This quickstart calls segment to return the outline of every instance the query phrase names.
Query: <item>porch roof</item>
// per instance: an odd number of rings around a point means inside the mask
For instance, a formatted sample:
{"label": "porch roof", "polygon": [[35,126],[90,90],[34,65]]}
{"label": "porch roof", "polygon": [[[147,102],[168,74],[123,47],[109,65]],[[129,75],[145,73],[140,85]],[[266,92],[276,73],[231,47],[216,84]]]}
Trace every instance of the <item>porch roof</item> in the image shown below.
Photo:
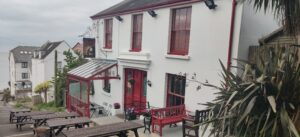
{"label": "porch roof", "polygon": [[105,71],[106,71],[115,66],[117,66],[117,60],[98,59],[93,59],[88,62],[68,72],[68,76],[71,76],[83,79],[92,79],[97,75]]}

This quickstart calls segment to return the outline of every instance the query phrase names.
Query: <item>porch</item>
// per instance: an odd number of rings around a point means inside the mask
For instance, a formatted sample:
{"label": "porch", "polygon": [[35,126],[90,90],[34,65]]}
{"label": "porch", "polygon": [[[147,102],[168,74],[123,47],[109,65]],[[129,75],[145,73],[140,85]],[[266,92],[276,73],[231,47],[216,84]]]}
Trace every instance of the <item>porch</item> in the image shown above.
{"label": "porch", "polygon": [[85,116],[90,117],[91,115],[91,107],[90,96],[92,89],[92,84],[93,80],[102,80],[115,79],[119,79],[117,61],[113,60],[96,59],[92,59],[87,63],[80,66],[68,72],[67,77],[67,85],[66,100],[66,104],[68,111],[72,111],[76,112],[82,116]]}

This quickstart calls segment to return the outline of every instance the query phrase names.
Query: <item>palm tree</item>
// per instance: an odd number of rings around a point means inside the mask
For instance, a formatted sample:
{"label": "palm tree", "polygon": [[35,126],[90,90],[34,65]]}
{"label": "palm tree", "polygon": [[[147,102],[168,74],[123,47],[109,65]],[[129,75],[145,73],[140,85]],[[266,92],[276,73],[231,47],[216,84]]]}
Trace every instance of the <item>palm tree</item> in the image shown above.
{"label": "palm tree", "polygon": [[266,11],[270,9],[271,9],[275,16],[277,17],[281,17],[283,24],[284,27],[287,33],[291,35],[296,35],[300,36],[299,34],[300,28],[300,1],[298,0],[248,0],[249,2],[253,2],[254,4],[254,8],[256,8],[258,10],[264,9]]}
{"label": "palm tree", "polygon": [[50,87],[51,89],[52,84],[51,86],[51,81],[46,81],[44,82],[39,84],[35,87],[34,92],[37,93],[42,93],[43,92],[44,93],[45,103],[47,103],[47,92]]}

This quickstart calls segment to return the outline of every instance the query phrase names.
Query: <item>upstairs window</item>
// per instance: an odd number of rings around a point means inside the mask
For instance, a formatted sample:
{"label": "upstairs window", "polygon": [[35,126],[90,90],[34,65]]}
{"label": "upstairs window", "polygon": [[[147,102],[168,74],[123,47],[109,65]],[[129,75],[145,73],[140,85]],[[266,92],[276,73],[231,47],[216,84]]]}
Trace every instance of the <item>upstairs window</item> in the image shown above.
{"label": "upstairs window", "polygon": [[62,70],[63,66],[62,68],[62,63],[63,62],[59,61],[57,63],[57,68],[59,71],[63,71]]}
{"label": "upstairs window", "polygon": [[22,73],[22,79],[28,79],[29,77],[28,73]]}
{"label": "upstairs window", "polygon": [[104,48],[107,49],[112,49],[112,33],[113,19],[106,19],[105,22],[104,27],[105,25],[105,43]]}
{"label": "upstairs window", "polygon": [[21,65],[22,68],[28,68],[28,62],[22,62]]}
{"label": "upstairs window", "polygon": [[190,29],[191,27],[191,7],[187,7],[185,8],[181,8],[175,9],[172,11],[171,38],[169,53],[169,54],[182,55],[187,55],[189,50]]}
{"label": "upstairs window", "polygon": [[137,14],[139,15],[133,15],[132,32],[132,47],[131,51],[135,51],[137,52],[141,51],[142,41],[142,33],[143,19],[143,15],[141,14]]}

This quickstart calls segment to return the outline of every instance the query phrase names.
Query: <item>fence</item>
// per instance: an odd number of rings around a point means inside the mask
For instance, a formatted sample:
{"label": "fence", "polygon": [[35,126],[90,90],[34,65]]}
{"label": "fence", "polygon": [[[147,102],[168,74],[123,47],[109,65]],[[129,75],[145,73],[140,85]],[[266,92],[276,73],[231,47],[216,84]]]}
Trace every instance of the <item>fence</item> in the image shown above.
{"label": "fence", "polygon": [[[251,64],[255,64],[259,66],[263,65],[262,62],[267,62],[270,58],[276,54],[277,54],[284,51],[291,51],[297,54],[299,63],[300,63],[300,45],[286,44],[282,44],[278,45],[273,45],[255,46],[251,46],[249,47],[248,60]],[[282,50],[285,49],[287,50]]]}

